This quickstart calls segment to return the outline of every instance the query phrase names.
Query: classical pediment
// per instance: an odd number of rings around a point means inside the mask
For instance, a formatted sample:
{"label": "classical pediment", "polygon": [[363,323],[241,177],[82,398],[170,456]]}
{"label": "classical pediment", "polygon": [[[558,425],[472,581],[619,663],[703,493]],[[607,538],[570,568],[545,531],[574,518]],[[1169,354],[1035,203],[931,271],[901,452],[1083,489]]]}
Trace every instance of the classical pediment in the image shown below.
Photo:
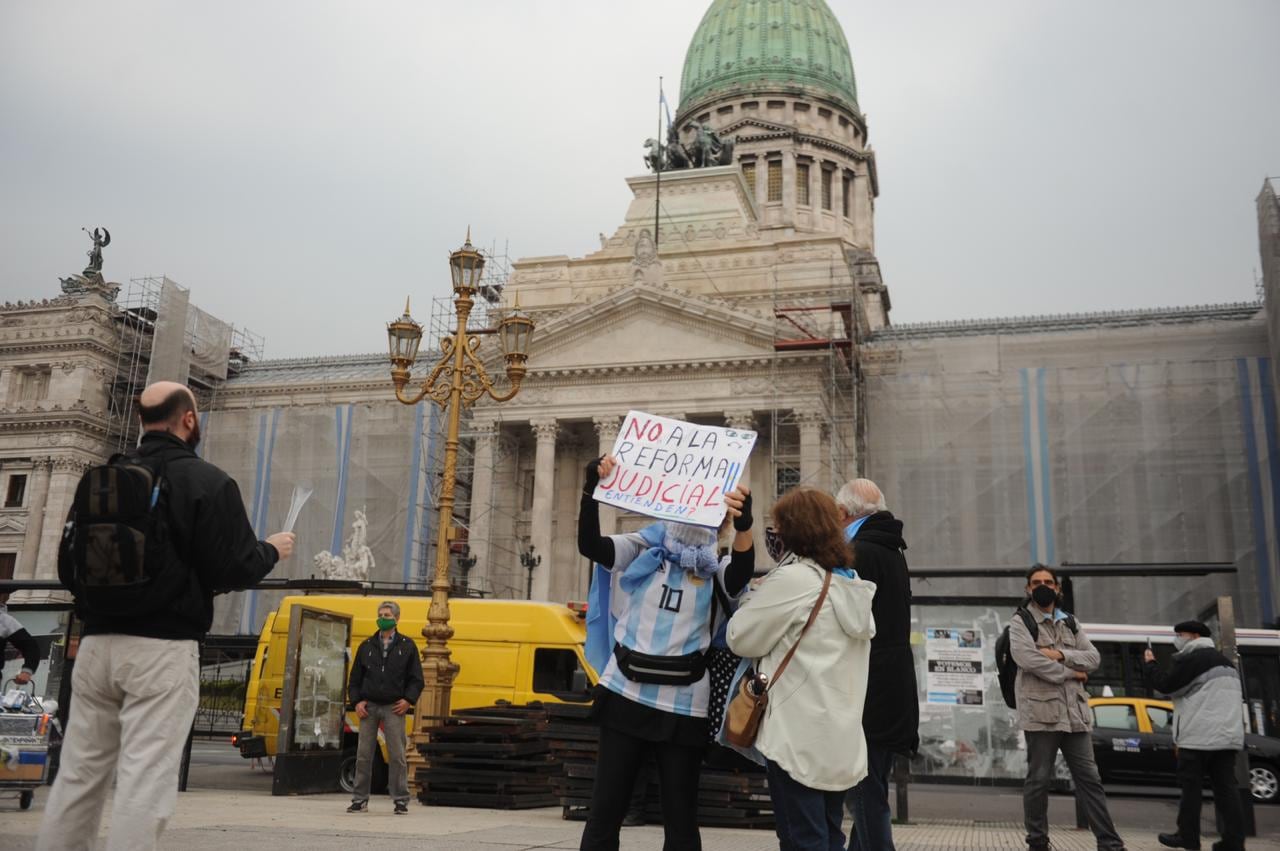
{"label": "classical pediment", "polygon": [[25,532],[25,518],[11,515],[0,514],[0,534],[20,534]]}
{"label": "classical pediment", "polygon": [[774,330],[770,320],[722,301],[666,287],[637,283],[616,290],[599,299],[557,314],[538,329],[529,364],[532,374],[589,368],[608,368],[741,360],[773,354]]}
{"label": "classical pediment", "polygon": [[719,129],[718,134],[723,137],[736,135],[740,131],[755,133],[763,132],[769,134],[791,134],[797,132],[796,127],[767,120],[762,118],[752,116],[742,118]]}

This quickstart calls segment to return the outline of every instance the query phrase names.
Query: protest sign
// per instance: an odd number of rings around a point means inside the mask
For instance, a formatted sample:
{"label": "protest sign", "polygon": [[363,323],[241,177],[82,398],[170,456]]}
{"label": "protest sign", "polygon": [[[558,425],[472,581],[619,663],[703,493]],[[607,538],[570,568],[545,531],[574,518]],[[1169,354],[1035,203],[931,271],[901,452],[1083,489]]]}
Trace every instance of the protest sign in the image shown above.
{"label": "protest sign", "polygon": [[757,437],[756,432],[696,424],[630,410],[624,421],[611,453],[617,460],[617,466],[597,487],[592,496],[600,502],[650,516],[703,526],[718,527],[726,511],[722,496],[735,488]]}
{"label": "protest sign", "polygon": [[926,642],[926,692],[928,704],[983,705],[985,691],[982,651],[982,632],[971,628],[927,628],[925,632]]}

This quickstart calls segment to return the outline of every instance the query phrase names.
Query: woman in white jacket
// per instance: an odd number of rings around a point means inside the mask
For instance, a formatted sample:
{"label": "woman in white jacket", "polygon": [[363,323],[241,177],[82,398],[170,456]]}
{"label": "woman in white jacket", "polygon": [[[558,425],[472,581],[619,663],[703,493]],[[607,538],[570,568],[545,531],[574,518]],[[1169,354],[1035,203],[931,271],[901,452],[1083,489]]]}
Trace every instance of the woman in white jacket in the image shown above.
{"label": "woman in white jacket", "polygon": [[[854,557],[844,538],[834,500],[823,492],[799,487],[784,495],[773,507],[773,522],[787,553],[742,605],[729,623],[727,639],[732,652],[755,661],[755,669],[770,678],[772,685],[755,747],[765,756],[779,840],[782,851],[838,851],[845,846],[841,825],[845,792],[867,775],[862,715],[867,683],[870,642],[875,630],[871,611],[875,584],[857,578],[849,568]],[[781,676],[774,682],[774,672],[798,638],[818,598],[828,571],[833,573],[827,595],[816,617]]]}

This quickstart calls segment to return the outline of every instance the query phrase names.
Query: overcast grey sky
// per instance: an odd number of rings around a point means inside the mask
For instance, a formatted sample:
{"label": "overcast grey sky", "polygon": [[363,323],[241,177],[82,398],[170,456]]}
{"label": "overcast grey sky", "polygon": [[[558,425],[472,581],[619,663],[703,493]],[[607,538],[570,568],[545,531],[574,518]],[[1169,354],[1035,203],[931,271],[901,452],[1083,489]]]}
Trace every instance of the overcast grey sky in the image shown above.
{"label": "overcast grey sky", "polygon": [[[654,134],[657,76],[675,104],[684,52],[709,0],[474,0],[470,2],[169,2],[0,2],[0,299],[56,295],[58,278],[83,268],[88,241],[79,228],[106,225],[114,236],[103,269],[114,280],[164,273],[191,289],[195,304],[265,336],[268,357],[379,351],[385,347],[384,326],[411,292],[425,321],[429,297],[447,292],[446,256],[471,224],[477,243],[509,242],[511,255],[585,254],[620,223],[630,195],[623,178],[641,171],[642,141]],[[898,322],[1249,300],[1258,263],[1254,199],[1266,174],[1280,174],[1280,4],[1269,0],[1074,0],[830,0],[848,38],[880,174],[876,245]]]}

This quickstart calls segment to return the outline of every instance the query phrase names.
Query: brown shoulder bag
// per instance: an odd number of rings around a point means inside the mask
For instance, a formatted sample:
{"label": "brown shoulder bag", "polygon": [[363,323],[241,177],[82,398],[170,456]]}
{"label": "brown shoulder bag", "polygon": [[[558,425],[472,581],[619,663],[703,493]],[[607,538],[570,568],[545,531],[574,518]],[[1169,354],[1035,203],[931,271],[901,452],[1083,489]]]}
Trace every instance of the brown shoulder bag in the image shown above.
{"label": "brown shoulder bag", "polygon": [[741,679],[737,693],[733,695],[725,711],[725,738],[731,745],[741,748],[752,748],[758,736],[761,721],[768,702],[768,691],[775,685],[790,661],[804,635],[814,622],[827,595],[832,575],[831,571],[827,571],[821,591],[799,636],[774,673],[771,681],[765,684],[761,674],[753,672]]}

